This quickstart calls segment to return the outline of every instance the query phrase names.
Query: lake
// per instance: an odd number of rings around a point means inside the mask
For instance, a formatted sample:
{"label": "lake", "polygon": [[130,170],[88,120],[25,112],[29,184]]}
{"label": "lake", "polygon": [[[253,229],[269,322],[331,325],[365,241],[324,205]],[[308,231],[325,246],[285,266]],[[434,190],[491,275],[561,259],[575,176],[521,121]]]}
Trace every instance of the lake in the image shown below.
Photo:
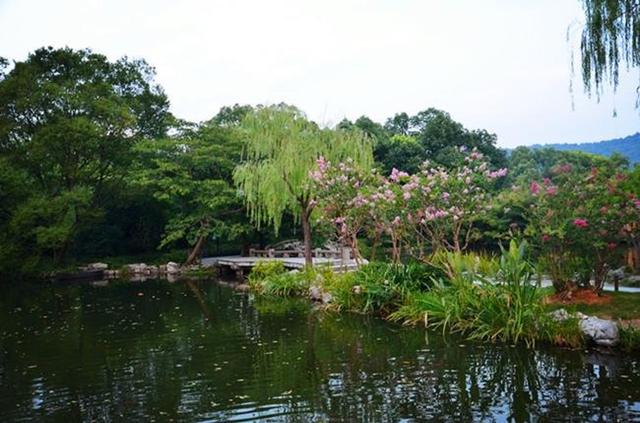
{"label": "lake", "polygon": [[416,328],[405,328],[376,318],[345,313],[329,313],[313,307],[305,300],[266,299],[235,291],[214,282],[186,282],[147,281],[142,283],[112,282],[107,286],[35,284],[4,285],[0,305],[0,422],[29,421],[91,422],[132,421],[413,421],[436,420],[459,421],[625,421],[640,420],[640,357],[602,352],[539,347],[535,349],[505,345],[477,344]]}

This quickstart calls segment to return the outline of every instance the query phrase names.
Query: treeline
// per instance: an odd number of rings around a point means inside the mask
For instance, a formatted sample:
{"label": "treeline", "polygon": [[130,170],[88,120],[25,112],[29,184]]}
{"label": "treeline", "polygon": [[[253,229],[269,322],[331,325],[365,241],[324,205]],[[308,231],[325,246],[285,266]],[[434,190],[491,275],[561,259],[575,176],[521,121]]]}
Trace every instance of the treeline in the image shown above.
{"label": "treeline", "polygon": [[[224,107],[208,121],[197,123],[183,121],[169,113],[169,99],[154,79],[154,69],[143,60],[124,58],[114,62],[89,50],[42,48],[30,54],[26,60],[10,66],[8,61],[0,58],[0,273],[6,279],[8,275],[31,274],[80,262],[114,256],[150,254],[160,250],[177,251],[180,261],[194,261],[200,254],[234,251],[276,240],[270,228],[256,229],[247,216],[242,195],[233,182],[234,169],[242,163],[245,139],[238,128],[244,117],[263,106],[237,105]],[[481,151],[492,168],[510,168],[504,187],[519,179],[543,178],[560,162],[587,170],[593,167],[625,168],[629,164],[619,155],[609,159],[589,154],[519,147],[508,155],[496,146],[496,135],[485,130],[467,129],[444,111],[430,108],[411,116],[401,112],[380,124],[364,116],[354,122],[344,119],[336,128],[363,131],[372,141],[377,168],[389,174],[394,168],[415,174],[425,160],[450,168],[460,163],[465,149]],[[486,228],[479,245],[494,243],[520,217],[512,210]],[[282,223],[279,238],[301,237],[294,218],[289,216]]]}

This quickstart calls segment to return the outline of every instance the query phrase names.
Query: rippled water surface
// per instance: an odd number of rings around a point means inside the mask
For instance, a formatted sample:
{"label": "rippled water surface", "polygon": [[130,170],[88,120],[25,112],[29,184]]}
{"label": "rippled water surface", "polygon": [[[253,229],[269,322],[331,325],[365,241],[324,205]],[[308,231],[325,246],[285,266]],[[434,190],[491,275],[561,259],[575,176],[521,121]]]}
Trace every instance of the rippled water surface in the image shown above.
{"label": "rippled water surface", "polygon": [[246,421],[255,420],[278,421],[510,421],[627,421],[640,420],[640,357],[555,349],[527,349],[519,347],[471,344],[418,329],[403,328],[371,318],[346,314],[328,314],[311,308],[306,301],[258,300],[213,283],[174,283],[149,281],[142,283],[116,283],[102,288],[89,285],[23,285],[3,289],[0,306],[0,421]]}

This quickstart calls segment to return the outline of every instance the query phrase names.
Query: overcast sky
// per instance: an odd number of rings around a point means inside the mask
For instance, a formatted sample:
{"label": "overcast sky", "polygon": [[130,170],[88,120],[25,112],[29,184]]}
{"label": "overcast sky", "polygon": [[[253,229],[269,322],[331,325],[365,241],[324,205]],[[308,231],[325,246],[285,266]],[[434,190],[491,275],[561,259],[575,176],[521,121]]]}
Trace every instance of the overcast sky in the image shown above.
{"label": "overcast sky", "polygon": [[157,69],[157,79],[169,96],[174,115],[197,122],[212,117],[222,105],[288,102],[298,106],[316,121],[327,124],[366,115],[380,123],[397,112],[413,113],[431,107],[444,109],[468,128],[483,128],[498,134],[498,144],[507,147],[536,143],[593,141],[629,135],[640,130],[639,111],[634,108],[637,73],[626,76],[616,96],[607,95],[599,103],[583,94],[581,80],[575,79],[575,111],[571,108],[570,81],[570,46],[566,41],[567,28],[573,23],[573,35],[577,43],[582,15],[579,0],[493,1],[359,0],[235,0],[231,1],[107,0],[0,0],[0,56],[22,61],[30,51],[45,45],[92,49],[114,59],[124,55],[144,58]]}

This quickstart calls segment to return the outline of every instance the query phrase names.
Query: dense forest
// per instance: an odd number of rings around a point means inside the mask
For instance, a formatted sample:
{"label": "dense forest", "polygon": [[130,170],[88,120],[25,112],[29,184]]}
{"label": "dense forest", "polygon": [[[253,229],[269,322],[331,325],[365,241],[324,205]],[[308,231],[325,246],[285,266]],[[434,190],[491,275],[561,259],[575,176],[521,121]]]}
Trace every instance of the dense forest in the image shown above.
{"label": "dense forest", "polygon": [[[557,165],[568,164],[577,169],[605,168],[627,170],[630,162],[619,154],[610,158],[578,152],[519,147],[508,155],[496,145],[496,135],[487,130],[467,128],[442,109],[426,108],[412,116],[401,111],[380,124],[365,116],[352,121],[346,119],[325,131],[292,106],[228,105],[205,122],[187,122],[170,114],[168,97],[154,79],[154,69],[142,59],[123,58],[114,62],[90,50],[40,48],[21,62],[0,61],[0,275],[27,275],[97,259],[125,256],[133,260],[166,254],[182,262],[192,262],[204,254],[237,251],[281,239],[301,237],[297,216],[283,211],[284,217],[277,222],[277,236],[270,225],[257,225],[247,197],[249,184],[238,188],[237,169],[246,164],[248,139],[242,127],[248,116],[270,108],[292,109],[307,122],[303,132],[316,131],[320,137],[345,138],[335,134],[359,134],[371,143],[375,165],[382,175],[399,171],[418,173],[425,161],[449,169],[463,162],[466,151],[479,151],[492,169],[509,168],[508,176],[493,189],[501,192],[502,206],[478,223],[480,235],[472,240],[472,246],[494,246],[520,228],[525,217],[516,204],[510,204],[508,186],[515,182],[546,178]],[[630,180],[640,180],[637,167]]]}

